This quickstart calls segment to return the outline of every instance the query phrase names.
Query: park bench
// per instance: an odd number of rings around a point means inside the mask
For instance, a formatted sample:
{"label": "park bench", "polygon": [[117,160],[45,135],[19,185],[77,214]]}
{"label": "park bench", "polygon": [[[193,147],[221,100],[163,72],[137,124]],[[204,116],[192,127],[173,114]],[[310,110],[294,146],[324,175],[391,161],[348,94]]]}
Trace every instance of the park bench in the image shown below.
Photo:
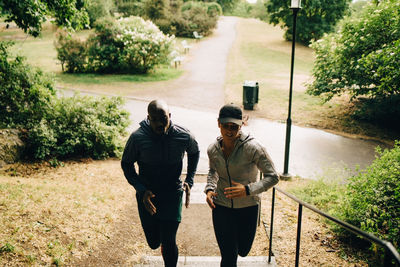
{"label": "park bench", "polygon": [[175,50],[171,52],[172,61],[171,61],[174,65],[176,69],[181,63],[184,59],[184,57],[180,55],[177,51],[175,51]]}
{"label": "park bench", "polygon": [[199,39],[203,38],[203,35],[198,34],[198,32],[196,31],[193,32],[194,38],[197,40],[201,40]]}
{"label": "park bench", "polygon": [[189,52],[189,50],[191,47],[187,42],[186,40],[183,40],[181,43],[184,50],[184,54],[185,53]]}

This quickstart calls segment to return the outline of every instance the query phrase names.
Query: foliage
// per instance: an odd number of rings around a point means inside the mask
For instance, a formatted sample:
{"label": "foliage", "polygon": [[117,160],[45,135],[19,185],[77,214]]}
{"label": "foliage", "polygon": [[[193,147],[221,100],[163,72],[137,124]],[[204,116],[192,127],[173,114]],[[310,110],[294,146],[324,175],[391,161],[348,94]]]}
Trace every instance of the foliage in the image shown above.
{"label": "foliage", "polygon": [[103,18],[112,17],[114,12],[115,6],[114,2],[111,0],[88,0],[87,8],[87,12],[89,16],[90,24],[91,27],[93,27],[95,22],[99,19]]}
{"label": "foliage", "polygon": [[120,110],[123,103],[122,98],[95,98],[88,96],[75,95],[72,97],[62,97],[55,100],[48,115],[37,122],[31,123],[28,126],[30,129],[27,136],[28,144],[27,153],[34,158],[42,159],[46,158],[87,157],[92,157],[96,159],[105,158],[113,156],[120,156],[123,146],[121,142],[121,137],[124,133],[125,129],[128,125],[129,117],[128,113]]}
{"label": "foliage", "polygon": [[[321,38],[323,34],[332,31],[336,23],[345,15],[348,10],[349,4],[352,0],[338,0],[334,1],[328,0],[304,0],[302,3],[302,8],[298,13],[297,17],[296,40],[301,43],[307,45],[313,40],[317,40]],[[290,0],[269,0],[266,5],[269,15],[269,22],[275,25],[279,24],[285,31],[285,39],[292,40],[293,30],[293,13],[290,7]]]}
{"label": "foliage", "polygon": [[0,127],[23,129],[24,134],[23,138],[27,146],[25,153],[30,158],[42,159],[47,158],[85,157],[102,158],[112,156],[118,156],[122,149],[120,138],[123,134],[128,124],[128,113],[121,109],[123,102],[120,98],[103,98],[81,97],[77,95],[71,98],[57,98],[52,79],[40,71],[29,66],[22,57],[10,58],[9,50],[10,43],[0,42]]}
{"label": "foliage", "polygon": [[10,58],[9,47],[13,44],[9,42],[0,42],[0,127],[12,127],[26,123],[27,121],[36,120],[46,115],[46,108],[51,104],[51,100],[55,92],[53,81],[49,75],[44,74],[41,70],[33,68],[26,64],[23,57]]}
{"label": "foliage", "polygon": [[390,97],[358,98],[356,102],[356,108],[352,116],[354,119],[368,122],[378,126],[384,129],[389,129],[393,130],[398,133],[400,133],[400,95],[394,95]]}
{"label": "foliage", "polygon": [[251,17],[251,12],[253,7],[254,6],[246,1],[239,1],[235,7],[232,11],[228,13],[229,15],[241,17],[247,18]]}
{"label": "foliage", "polygon": [[182,0],[159,0],[155,1],[149,0],[120,0],[117,4],[118,8],[122,12],[124,16],[131,16],[129,15],[140,16],[152,20],[159,28],[163,33],[176,36],[183,37],[193,38],[193,31],[197,31],[204,36],[211,34],[213,28],[215,28],[218,18],[222,13],[222,7],[216,2],[188,1],[183,2]]}
{"label": "foliage", "polygon": [[[127,18],[123,18],[117,21],[113,20],[104,20],[96,24],[95,30],[95,34],[89,37],[86,44],[75,38],[70,38],[62,34],[58,38],[56,45],[59,60],[64,63],[68,72],[118,73],[146,73],[155,68],[157,65],[167,63],[168,61],[174,38],[163,34],[151,21],[145,21],[139,17],[131,17]],[[75,53],[81,53],[75,57],[71,55]]]}
{"label": "foliage", "polygon": [[159,19],[163,19],[169,17],[169,0],[146,0],[144,3],[145,11],[146,9],[146,14],[149,19],[153,21]]}
{"label": "foliage", "polygon": [[84,72],[87,67],[87,47],[86,43],[78,38],[71,35],[64,31],[58,31],[56,34],[56,42],[54,43],[57,53],[57,59],[61,62],[62,70],[73,73],[78,72]]}
{"label": "foliage", "polygon": [[259,0],[255,3],[250,3],[245,0],[240,0],[235,6],[233,10],[224,14],[229,15],[247,18],[257,18],[263,21],[267,21],[268,15],[267,11],[265,7],[266,0]]}
{"label": "foliage", "polygon": [[146,11],[144,5],[145,5],[144,1],[138,0],[117,0],[116,3],[117,12],[122,14],[125,17],[133,16],[137,16],[144,17],[146,13]]}
{"label": "foliage", "polygon": [[398,140],[393,149],[387,149],[383,151],[379,148],[376,149],[379,155],[369,167],[358,175],[351,177],[348,184],[343,204],[337,208],[337,213],[339,217],[365,231],[369,232],[382,239],[392,242],[395,247],[400,247],[400,144]]}
{"label": "foliage", "polygon": [[316,59],[313,74],[316,80],[308,86],[308,93],[314,95],[322,95],[327,101],[335,95],[339,95],[347,91],[354,98],[361,95],[369,97],[386,97],[399,94],[400,90],[400,2],[393,0],[388,0],[377,4],[368,4],[359,16],[347,18],[343,23],[337,33],[327,35],[322,39],[312,44],[316,54]]}
{"label": "foliage", "polygon": [[[216,26],[220,10],[222,10],[213,3],[206,3],[200,2],[188,1],[183,4],[181,8],[182,16],[183,20],[186,21],[187,27],[182,27],[180,32],[177,29],[177,36],[188,37],[193,38],[193,31],[197,31],[201,35],[205,36],[209,35]],[[176,28],[179,29],[179,27]]]}
{"label": "foliage", "polygon": [[232,12],[235,8],[237,4],[238,4],[240,0],[217,0],[216,2],[220,5],[225,15],[225,13],[227,13]]}
{"label": "foliage", "polygon": [[0,0],[0,13],[6,16],[5,22],[14,22],[22,29],[26,32],[36,37],[41,33],[43,23],[53,16],[54,20],[49,20],[58,25],[63,26],[68,28],[81,29],[89,24],[88,15],[85,10],[85,4],[84,0],[66,0],[62,1],[52,0],[26,0],[22,1],[18,0]]}

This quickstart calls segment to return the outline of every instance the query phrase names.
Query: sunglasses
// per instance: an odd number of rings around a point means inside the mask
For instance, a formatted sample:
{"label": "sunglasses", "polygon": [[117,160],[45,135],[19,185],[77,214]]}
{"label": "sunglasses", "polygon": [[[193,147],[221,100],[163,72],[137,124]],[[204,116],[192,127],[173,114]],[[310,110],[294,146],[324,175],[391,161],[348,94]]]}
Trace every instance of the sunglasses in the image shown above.
{"label": "sunglasses", "polygon": [[239,129],[239,125],[235,124],[220,124],[222,125],[222,129],[223,128],[226,130],[237,131]]}

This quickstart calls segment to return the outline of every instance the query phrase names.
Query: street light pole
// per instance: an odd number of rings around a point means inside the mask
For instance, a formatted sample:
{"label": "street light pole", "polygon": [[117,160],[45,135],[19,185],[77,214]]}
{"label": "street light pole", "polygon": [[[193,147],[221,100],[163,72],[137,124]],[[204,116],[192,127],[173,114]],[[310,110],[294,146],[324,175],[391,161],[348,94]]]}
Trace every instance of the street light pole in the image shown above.
{"label": "street light pole", "polygon": [[297,14],[301,7],[301,0],[291,0],[291,8],[293,12],[293,24],[292,47],[291,62],[290,83],[289,96],[288,115],[286,127],[286,135],[285,148],[284,169],[284,173],[280,176],[284,179],[290,179],[291,175],[288,173],[289,157],[290,144],[291,128],[291,114],[292,102],[293,80],[294,61],[295,55],[295,50],[296,28]]}

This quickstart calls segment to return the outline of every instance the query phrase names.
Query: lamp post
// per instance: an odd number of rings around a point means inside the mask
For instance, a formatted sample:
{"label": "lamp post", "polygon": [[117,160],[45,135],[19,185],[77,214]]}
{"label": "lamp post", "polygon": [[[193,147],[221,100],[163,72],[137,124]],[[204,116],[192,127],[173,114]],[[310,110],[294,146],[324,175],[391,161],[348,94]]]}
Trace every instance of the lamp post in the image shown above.
{"label": "lamp post", "polygon": [[292,99],[293,77],[294,62],[295,52],[296,27],[297,15],[298,12],[301,8],[301,0],[291,0],[291,8],[293,12],[293,26],[292,45],[291,62],[290,83],[289,96],[288,115],[286,127],[286,137],[285,146],[284,169],[284,173],[280,176],[284,179],[290,179],[291,175],[288,173],[289,157],[290,144],[291,128],[291,115]]}

